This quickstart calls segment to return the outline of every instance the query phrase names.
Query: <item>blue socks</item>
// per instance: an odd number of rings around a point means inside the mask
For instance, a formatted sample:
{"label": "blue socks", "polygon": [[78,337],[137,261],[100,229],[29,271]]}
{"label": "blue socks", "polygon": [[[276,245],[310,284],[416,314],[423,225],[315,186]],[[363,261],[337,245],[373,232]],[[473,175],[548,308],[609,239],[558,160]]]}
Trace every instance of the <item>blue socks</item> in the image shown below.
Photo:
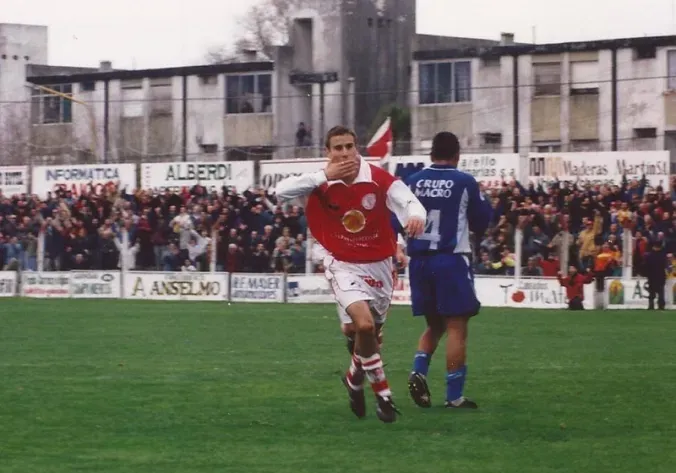
{"label": "blue socks", "polygon": [[424,376],[427,376],[431,359],[431,355],[426,353],[422,351],[417,351],[414,358],[413,368],[412,371],[420,374]]}
{"label": "blue socks", "polygon": [[449,402],[455,401],[459,399],[463,396],[463,391],[466,377],[467,369],[466,365],[459,369],[459,370],[448,372],[446,377],[447,385],[447,389],[446,400]]}
{"label": "blue socks", "polygon": [[[447,389],[446,394],[446,401],[451,402],[456,401],[463,397],[464,386],[467,372],[467,366],[465,365],[455,371],[449,371],[446,376]],[[412,371],[427,377],[431,359],[431,355],[422,351],[417,351],[414,358],[413,367]]]}

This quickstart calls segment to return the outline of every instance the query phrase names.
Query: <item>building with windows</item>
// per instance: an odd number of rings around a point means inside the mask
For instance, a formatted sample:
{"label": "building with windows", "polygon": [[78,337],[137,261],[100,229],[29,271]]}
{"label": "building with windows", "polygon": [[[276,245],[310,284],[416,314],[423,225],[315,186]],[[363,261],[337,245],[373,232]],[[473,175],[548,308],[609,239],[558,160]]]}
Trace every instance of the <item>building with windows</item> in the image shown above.
{"label": "building with windows", "polygon": [[461,48],[431,51],[419,49],[413,53],[411,93],[412,139],[419,153],[427,151],[431,138],[439,130],[451,130],[458,134],[465,149],[475,152],[555,152],[676,149],[676,36],[650,37],[553,44],[514,44],[512,35],[504,33],[500,44],[494,46]]}
{"label": "building with windows", "polygon": [[[119,162],[145,160],[201,160],[220,159],[237,160],[248,159],[252,154],[269,159],[274,143],[273,99],[275,86],[273,63],[269,62],[246,62],[240,63],[140,70],[113,70],[109,63],[104,63],[98,71],[70,74],[28,76],[27,81],[33,86],[31,99],[32,143],[39,149],[65,150],[68,158],[81,162],[98,160]],[[73,101],[58,94],[73,94]]]}
{"label": "building with windows", "polygon": [[[416,34],[416,0],[323,0],[316,3],[316,8],[306,8],[293,12],[288,44],[280,48],[275,58],[275,68],[280,78],[276,108],[280,122],[277,128],[276,139],[279,157],[299,156],[293,146],[308,141],[312,153],[322,153],[322,138],[325,131],[336,124],[346,124],[355,130],[361,142],[366,143],[381,124],[393,106],[407,108],[411,77],[409,67],[412,50],[445,50],[450,48],[487,47],[497,45],[498,41]],[[323,97],[319,83],[294,80],[293,76],[333,73],[336,79],[323,85]],[[408,124],[399,128],[395,123],[395,132],[398,136],[395,153],[408,153]]]}
{"label": "building with windows", "polygon": [[13,164],[18,164],[22,162],[22,143],[27,141],[29,114],[28,110],[21,105],[29,96],[29,90],[25,85],[26,69],[28,64],[35,63],[47,63],[48,43],[47,28],[42,26],[0,23],[0,163]]}

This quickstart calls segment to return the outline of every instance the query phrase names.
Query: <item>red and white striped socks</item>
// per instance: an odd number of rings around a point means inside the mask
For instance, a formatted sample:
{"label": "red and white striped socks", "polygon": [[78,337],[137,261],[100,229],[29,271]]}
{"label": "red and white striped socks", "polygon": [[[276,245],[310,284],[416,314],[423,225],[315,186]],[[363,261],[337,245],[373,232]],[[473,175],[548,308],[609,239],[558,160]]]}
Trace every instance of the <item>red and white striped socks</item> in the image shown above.
{"label": "red and white striped socks", "polygon": [[364,372],[362,368],[362,364],[360,358],[353,353],[350,366],[346,375],[347,382],[351,389],[359,391],[363,389],[364,377]]}
{"label": "red and white striped socks", "polygon": [[391,391],[383,369],[383,363],[380,354],[377,353],[368,357],[357,357],[361,363],[361,367],[372,387],[375,394],[382,397],[391,397]]}

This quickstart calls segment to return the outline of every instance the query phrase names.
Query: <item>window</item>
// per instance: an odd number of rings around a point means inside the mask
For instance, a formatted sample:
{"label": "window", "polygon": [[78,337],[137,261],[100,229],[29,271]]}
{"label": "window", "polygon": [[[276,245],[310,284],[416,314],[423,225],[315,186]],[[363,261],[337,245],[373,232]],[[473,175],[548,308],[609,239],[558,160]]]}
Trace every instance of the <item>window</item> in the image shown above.
{"label": "window", "polygon": [[156,79],[151,79],[150,83],[151,105],[151,115],[171,115],[173,110],[172,91],[172,78],[158,78]]}
{"label": "window", "polygon": [[201,144],[200,147],[202,152],[208,154],[214,154],[218,152],[218,145],[216,144]]}
{"label": "window", "polygon": [[481,133],[481,150],[488,150],[499,151],[502,146],[502,137],[501,133]]}
{"label": "window", "polygon": [[640,46],[634,49],[634,59],[637,60],[648,59],[652,59],[656,57],[656,46]]}
{"label": "window", "polygon": [[462,61],[459,62],[421,63],[419,66],[419,104],[436,104],[462,102],[471,102],[471,61]]}
{"label": "window", "polygon": [[572,140],[570,143],[570,150],[568,151],[575,152],[594,152],[601,151],[600,144],[598,140]]}
{"label": "window", "polygon": [[561,152],[561,144],[557,142],[537,142],[533,143],[536,153],[554,153]]}
{"label": "window", "polygon": [[[48,92],[43,89],[34,88],[32,94],[32,123],[37,124],[72,123],[72,101],[65,98]],[[60,84],[46,87],[60,93],[72,96],[72,84]]]}
{"label": "window", "polygon": [[218,83],[218,76],[216,75],[203,75],[199,77],[202,84],[203,85],[217,85]]}
{"label": "window", "polygon": [[676,50],[668,50],[668,77],[667,90],[676,90]]}
{"label": "window", "polygon": [[145,99],[142,80],[127,80],[121,82],[122,116],[125,118],[141,117],[144,113],[144,103]]}
{"label": "window", "polygon": [[534,83],[535,87],[534,96],[556,96],[560,95],[561,83],[561,67],[560,63],[540,63],[534,65]]}
{"label": "window", "polygon": [[482,61],[483,67],[487,68],[496,67],[500,67],[501,63],[500,61],[500,57],[484,57]]}
{"label": "window", "polygon": [[657,128],[634,128],[633,130],[632,149],[638,151],[653,151],[657,149]]}
{"label": "window", "polygon": [[232,75],[226,76],[226,114],[253,113],[271,113],[272,78],[271,74],[243,74],[241,75]]}
{"label": "window", "polygon": [[92,81],[85,81],[87,82],[83,82],[80,84],[80,88],[81,92],[91,92],[96,90],[96,82]]}
{"label": "window", "polygon": [[657,132],[656,128],[634,128],[634,138],[641,139],[647,139],[656,138],[657,134]]}
{"label": "window", "polygon": [[571,92],[573,95],[598,93],[599,86],[598,63],[597,61],[586,61],[582,62],[571,62]]}

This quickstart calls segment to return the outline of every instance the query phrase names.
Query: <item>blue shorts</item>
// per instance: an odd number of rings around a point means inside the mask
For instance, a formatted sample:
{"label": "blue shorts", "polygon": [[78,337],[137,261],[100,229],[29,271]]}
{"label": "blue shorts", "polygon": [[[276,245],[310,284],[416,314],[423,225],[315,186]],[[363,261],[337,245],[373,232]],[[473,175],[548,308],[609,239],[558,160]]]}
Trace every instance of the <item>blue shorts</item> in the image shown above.
{"label": "blue shorts", "polygon": [[440,253],[433,255],[411,257],[409,272],[413,316],[474,316],[479,312],[480,304],[476,296],[474,285],[474,276],[470,260],[467,256],[459,254],[449,254]]}

